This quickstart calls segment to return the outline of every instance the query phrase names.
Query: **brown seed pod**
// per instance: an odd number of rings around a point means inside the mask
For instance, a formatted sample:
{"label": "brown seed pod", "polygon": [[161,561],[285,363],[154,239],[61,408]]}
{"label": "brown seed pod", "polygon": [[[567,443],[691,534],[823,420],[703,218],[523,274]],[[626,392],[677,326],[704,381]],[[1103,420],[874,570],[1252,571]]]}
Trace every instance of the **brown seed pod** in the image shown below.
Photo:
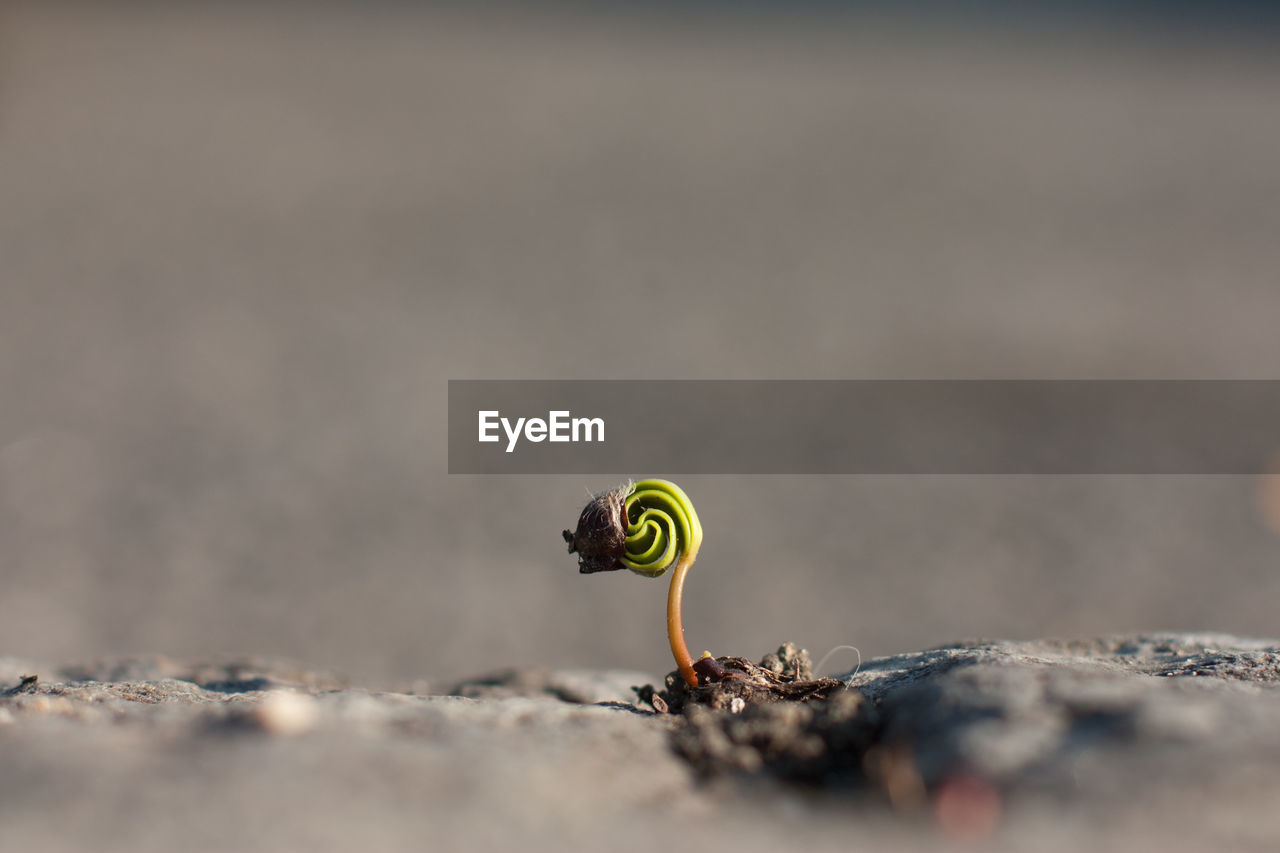
{"label": "brown seed pod", "polygon": [[625,501],[633,487],[628,484],[617,489],[600,493],[593,497],[581,513],[575,533],[565,529],[563,533],[569,553],[578,553],[580,574],[626,569],[625,565],[621,562],[626,550],[627,523]]}

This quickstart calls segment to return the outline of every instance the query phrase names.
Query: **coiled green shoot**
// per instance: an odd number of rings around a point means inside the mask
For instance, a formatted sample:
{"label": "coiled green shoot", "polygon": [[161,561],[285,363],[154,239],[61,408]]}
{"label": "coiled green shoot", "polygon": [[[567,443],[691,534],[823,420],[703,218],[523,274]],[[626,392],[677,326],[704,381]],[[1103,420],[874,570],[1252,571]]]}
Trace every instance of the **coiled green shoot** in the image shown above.
{"label": "coiled green shoot", "polygon": [[595,497],[582,512],[576,532],[563,531],[570,550],[580,554],[580,571],[584,573],[625,569],[650,577],[658,577],[672,569],[667,606],[667,630],[670,647],[680,673],[688,685],[696,687],[699,681],[684,636],[682,620],[682,601],[685,578],[695,560],[702,541],[701,525],[691,501],[680,487],[668,480],[648,479]]}

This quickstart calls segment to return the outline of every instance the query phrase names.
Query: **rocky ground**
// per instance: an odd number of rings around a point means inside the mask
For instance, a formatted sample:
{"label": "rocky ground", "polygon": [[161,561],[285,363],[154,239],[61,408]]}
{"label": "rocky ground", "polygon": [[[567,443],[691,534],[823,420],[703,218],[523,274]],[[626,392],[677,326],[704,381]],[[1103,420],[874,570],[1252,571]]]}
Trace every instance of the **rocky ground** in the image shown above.
{"label": "rocky ground", "polygon": [[376,691],[307,669],[253,662],[191,666],[160,658],[57,667],[0,657],[0,827],[8,849],[398,849],[540,849],[590,847],[651,851],[682,841],[734,850],[931,848],[941,841],[1005,849],[1128,849],[1157,843],[1171,849],[1269,849],[1280,837],[1280,690],[1280,642],[1211,635],[1141,635],[1085,641],[975,642],[868,661],[844,681],[855,689],[809,704],[749,705],[735,713],[694,707],[682,715],[656,713],[630,688],[655,681],[640,673],[518,670],[453,685],[408,685],[399,691]]}

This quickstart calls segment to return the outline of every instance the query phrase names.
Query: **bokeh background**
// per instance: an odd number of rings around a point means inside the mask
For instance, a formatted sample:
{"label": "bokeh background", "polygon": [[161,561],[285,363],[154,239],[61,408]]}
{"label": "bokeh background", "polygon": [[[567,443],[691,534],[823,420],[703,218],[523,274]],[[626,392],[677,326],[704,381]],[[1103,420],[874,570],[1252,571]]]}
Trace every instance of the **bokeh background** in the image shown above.
{"label": "bokeh background", "polygon": [[[559,535],[603,481],[578,477],[460,477],[446,474],[446,380],[454,378],[1280,378],[1280,53],[1266,4],[1095,4],[1038,16],[1006,7],[922,5],[888,18],[869,4],[224,4],[14,2],[0,11],[0,653],[61,663],[117,654],[287,657],[380,681],[452,678],[514,665],[670,668],[661,618],[666,584],[618,574],[581,578]],[[870,656],[972,637],[1074,636],[1137,629],[1207,629],[1280,637],[1280,486],[1244,477],[727,477],[679,478],[696,502],[708,537],[686,593],[688,637],[695,648],[756,656],[789,639],[820,653],[847,642]]]}

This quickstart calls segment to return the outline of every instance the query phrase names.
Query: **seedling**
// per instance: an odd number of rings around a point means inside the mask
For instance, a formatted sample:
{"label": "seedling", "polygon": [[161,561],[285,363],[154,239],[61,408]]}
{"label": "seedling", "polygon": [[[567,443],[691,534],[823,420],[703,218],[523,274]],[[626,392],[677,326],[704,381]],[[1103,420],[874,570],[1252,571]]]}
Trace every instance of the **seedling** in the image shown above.
{"label": "seedling", "polygon": [[701,525],[690,500],[683,490],[667,480],[649,479],[596,495],[582,511],[576,531],[563,531],[570,553],[578,553],[581,574],[625,569],[654,578],[672,571],[667,604],[667,634],[680,677],[668,676],[666,690],[658,691],[647,685],[638,694],[660,713],[680,711],[689,701],[736,713],[750,703],[819,700],[845,687],[839,680],[813,677],[807,652],[786,643],[758,664],[736,656],[714,658],[706,651],[695,663],[685,643],[681,613],[684,582],[702,543]]}
{"label": "seedling", "polygon": [[[670,647],[680,673],[688,687],[695,688],[699,685],[698,675],[684,638],[682,619],[682,598],[685,579],[696,558],[702,539],[702,529],[694,507],[685,492],[674,483],[659,479],[649,479],[596,495],[582,512],[576,531],[563,531],[570,553],[578,553],[580,573],[629,569],[638,574],[657,578],[672,569],[667,605],[667,631]],[[714,664],[708,652],[702,659]]]}

